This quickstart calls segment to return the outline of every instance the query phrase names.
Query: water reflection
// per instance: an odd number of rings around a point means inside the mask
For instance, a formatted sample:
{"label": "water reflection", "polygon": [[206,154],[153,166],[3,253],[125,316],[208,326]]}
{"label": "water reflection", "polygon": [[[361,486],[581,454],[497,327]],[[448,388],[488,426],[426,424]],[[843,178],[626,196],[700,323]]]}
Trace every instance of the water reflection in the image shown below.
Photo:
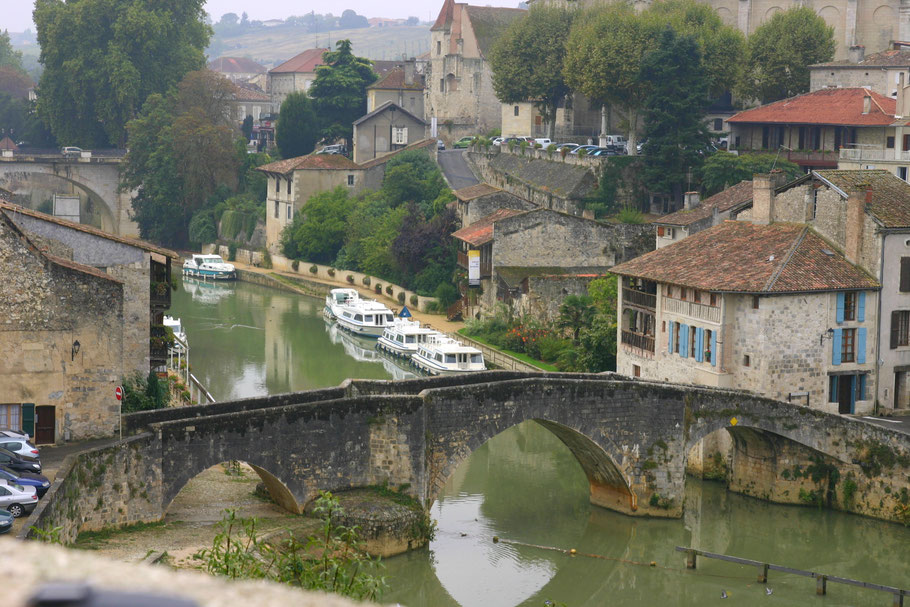
{"label": "water reflection", "polygon": [[322,304],[320,300],[242,282],[216,283],[186,280],[173,295],[170,315],[182,318],[191,349],[190,362],[194,373],[218,400],[224,400],[334,386],[348,378],[387,379],[413,377],[413,373],[389,359],[357,360],[345,352],[352,347],[340,339],[335,342],[331,340],[322,317]]}
{"label": "water reflection", "polygon": [[[696,571],[687,571],[675,546],[687,546],[895,586],[910,586],[910,528],[828,511],[775,505],[727,493],[721,485],[690,480],[687,487],[685,517],[681,520],[637,519],[590,506],[585,475],[563,444],[544,428],[533,422],[526,422],[488,441],[456,470],[431,512],[440,528],[429,549],[386,560],[392,589],[383,600],[413,606],[542,606],[547,599],[575,606],[632,605],[690,606],[695,605],[803,605],[816,600],[814,579],[771,572],[768,586],[756,583],[756,570],[704,559]],[[830,584],[825,606],[889,604],[891,597],[887,594]],[[573,557],[551,550],[492,542],[492,536],[600,555],[605,558]],[[725,591],[729,602],[717,603]]]}

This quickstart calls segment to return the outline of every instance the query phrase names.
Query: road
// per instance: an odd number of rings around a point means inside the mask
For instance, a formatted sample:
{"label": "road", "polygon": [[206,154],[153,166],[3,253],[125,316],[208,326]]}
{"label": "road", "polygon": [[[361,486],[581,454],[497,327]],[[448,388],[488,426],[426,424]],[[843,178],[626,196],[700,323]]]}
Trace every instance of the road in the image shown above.
{"label": "road", "polygon": [[478,184],[479,182],[472,172],[464,158],[463,154],[463,150],[447,150],[438,152],[438,162],[451,188],[456,190]]}
{"label": "road", "polygon": [[889,418],[874,417],[868,416],[870,417],[861,417],[862,420],[884,427],[910,434],[910,417],[887,417]]}

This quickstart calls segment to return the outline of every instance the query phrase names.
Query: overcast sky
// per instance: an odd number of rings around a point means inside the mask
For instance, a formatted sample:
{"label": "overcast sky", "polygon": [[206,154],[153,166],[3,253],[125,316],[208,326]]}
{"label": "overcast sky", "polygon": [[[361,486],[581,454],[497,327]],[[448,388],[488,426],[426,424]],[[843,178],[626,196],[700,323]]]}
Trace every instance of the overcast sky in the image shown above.
{"label": "overcast sky", "polygon": [[[385,2],[378,2],[374,0],[341,0],[337,2],[317,2],[312,0],[207,0],[206,9],[217,22],[223,13],[234,12],[239,15],[246,11],[251,19],[262,20],[287,17],[291,15],[302,15],[310,12],[340,14],[348,8],[368,17],[404,18],[410,16],[416,16],[423,21],[434,19],[442,5],[442,0],[389,0]],[[31,18],[34,0],[0,0],[0,29],[18,32],[34,28]],[[482,5],[516,7],[519,0],[476,0],[472,3]]]}

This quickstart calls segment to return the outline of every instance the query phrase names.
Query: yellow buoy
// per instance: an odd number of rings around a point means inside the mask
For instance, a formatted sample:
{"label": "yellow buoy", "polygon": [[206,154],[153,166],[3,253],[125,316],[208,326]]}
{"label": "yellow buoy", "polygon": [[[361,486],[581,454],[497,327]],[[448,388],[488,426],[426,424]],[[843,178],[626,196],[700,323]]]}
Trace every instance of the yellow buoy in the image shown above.
{"label": "yellow buoy", "polygon": [[570,555],[575,555],[577,551],[575,551],[577,550],[573,548],[569,550]]}

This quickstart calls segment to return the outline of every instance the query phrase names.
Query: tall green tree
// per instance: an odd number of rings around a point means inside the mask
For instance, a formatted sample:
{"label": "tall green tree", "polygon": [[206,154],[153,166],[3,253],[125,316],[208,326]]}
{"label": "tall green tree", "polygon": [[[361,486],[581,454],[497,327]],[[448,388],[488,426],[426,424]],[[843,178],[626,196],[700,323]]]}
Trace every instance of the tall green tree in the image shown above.
{"label": "tall green tree", "polygon": [[573,334],[573,341],[577,343],[581,329],[591,323],[596,312],[592,297],[588,295],[579,296],[577,295],[568,295],[563,301],[559,308],[558,326],[570,329]]}
{"label": "tall green tree", "polygon": [[745,154],[735,155],[731,153],[721,151],[711,155],[705,160],[702,170],[702,187],[708,197],[744,180],[751,180],[753,175],[759,173],[769,173],[773,168],[783,172],[787,180],[794,179],[805,173],[798,165],[774,154]]}
{"label": "tall green tree", "polygon": [[526,16],[513,22],[498,39],[492,50],[490,61],[493,72],[493,84],[497,97],[506,104],[532,100],[548,126],[548,136],[555,140],[555,121],[558,105],[570,92],[563,69],[566,53],[566,44],[576,11],[571,9],[535,5]]}
{"label": "tall green tree", "polygon": [[18,71],[23,71],[22,58],[22,53],[14,50],[11,41],[8,30],[4,30],[0,35],[0,67],[11,67]]}
{"label": "tall green tree", "polygon": [[324,53],[324,64],[317,68],[316,78],[308,92],[313,99],[318,122],[322,127],[322,137],[331,141],[344,137],[348,144],[348,149],[352,149],[353,121],[365,114],[367,107],[367,97],[366,88],[378,78],[369,60],[353,54],[351,40],[339,40],[336,45],[337,51]]}
{"label": "tall green tree", "polygon": [[711,138],[703,119],[708,103],[708,78],[702,67],[702,58],[697,41],[691,35],[679,35],[669,26],[660,33],[657,47],[643,58],[641,77],[651,83],[650,93],[645,104],[644,134],[647,139],[644,147],[645,159],[642,172],[645,184],[651,192],[670,194],[680,200],[690,174],[699,170]]}
{"label": "tall green tree", "polygon": [[313,151],[319,138],[319,127],[313,105],[313,101],[303,92],[294,92],[289,94],[281,106],[275,133],[276,143],[282,158],[291,158],[308,154]]}
{"label": "tall green tree", "polygon": [[756,99],[765,103],[791,97],[808,91],[810,82],[808,65],[832,60],[836,49],[833,27],[827,26],[824,20],[809,6],[795,6],[787,10],[776,13],[770,20],[758,27],[748,40],[748,56],[747,67],[739,91],[742,96],[748,99]]}
{"label": "tall green tree", "polygon": [[36,0],[33,15],[41,48],[40,61],[45,66],[40,83],[39,114],[62,144],[86,147],[112,145],[124,146],[126,142],[126,124],[135,117],[149,96],[156,93],[164,94],[188,73],[205,67],[204,49],[209,41],[210,29],[205,23],[204,0],[82,0],[65,2],[61,0]]}
{"label": "tall green tree", "polygon": [[343,186],[333,190],[319,193],[311,197],[300,211],[296,213],[292,223],[285,228],[281,236],[281,245],[283,253],[289,258],[329,264],[333,262],[343,246],[347,229],[347,219],[353,207],[352,201]]}

